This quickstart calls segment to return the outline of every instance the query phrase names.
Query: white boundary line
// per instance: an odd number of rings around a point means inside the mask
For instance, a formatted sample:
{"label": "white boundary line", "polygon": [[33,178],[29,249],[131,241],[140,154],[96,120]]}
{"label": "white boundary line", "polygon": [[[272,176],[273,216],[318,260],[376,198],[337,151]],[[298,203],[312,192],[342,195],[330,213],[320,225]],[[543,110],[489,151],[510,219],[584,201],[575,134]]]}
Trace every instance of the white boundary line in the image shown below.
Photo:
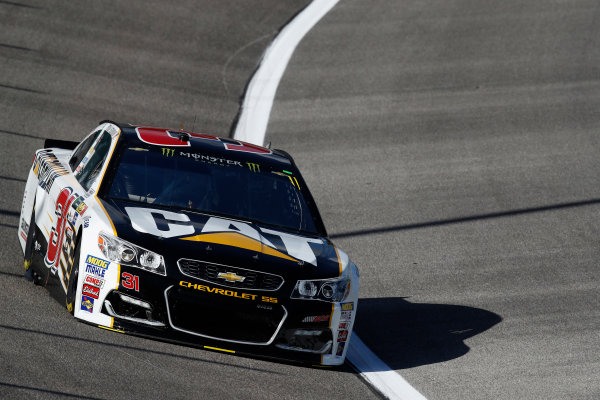
{"label": "white boundary line", "polygon": [[[265,52],[259,67],[249,82],[233,137],[240,140],[259,145],[263,145],[269,118],[277,88],[289,61],[296,47],[309,30],[330,10],[337,4],[339,0],[313,0],[307,7],[283,28]],[[347,354],[348,360],[365,380],[388,399],[413,400],[426,400],[426,398],[410,385],[404,378],[389,367],[370,350],[362,341],[353,331]]]}
{"label": "white boundary line", "polygon": [[234,138],[254,144],[263,145],[267,125],[276,91],[282,76],[295,49],[298,44],[306,34],[339,0],[314,0],[281,30],[264,54],[259,67],[251,79],[247,88],[234,134]]}
{"label": "white boundary line", "polygon": [[426,398],[408,383],[401,375],[397,373],[388,366],[367,347],[358,336],[353,330],[347,353],[348,360],[367,382],[387,398],[391,399],[412,400],[426,400]]}

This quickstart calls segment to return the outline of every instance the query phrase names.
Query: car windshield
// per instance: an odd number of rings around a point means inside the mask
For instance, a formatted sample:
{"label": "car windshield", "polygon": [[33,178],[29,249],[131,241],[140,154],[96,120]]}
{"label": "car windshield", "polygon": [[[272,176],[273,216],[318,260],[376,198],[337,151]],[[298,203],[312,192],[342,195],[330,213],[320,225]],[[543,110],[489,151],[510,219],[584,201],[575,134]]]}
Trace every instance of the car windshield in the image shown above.
{"label": "car windshield", "polygon": [[277,169],[273,165],[247,162],[236,158],[228,159],[215,155],[198,153],[189,149],[173,148],[125,146],[122,150],[121,157],[108,194],[110,198],[151,204],[237,218],[305,232],[317,233],[314,221],[293,170]]}

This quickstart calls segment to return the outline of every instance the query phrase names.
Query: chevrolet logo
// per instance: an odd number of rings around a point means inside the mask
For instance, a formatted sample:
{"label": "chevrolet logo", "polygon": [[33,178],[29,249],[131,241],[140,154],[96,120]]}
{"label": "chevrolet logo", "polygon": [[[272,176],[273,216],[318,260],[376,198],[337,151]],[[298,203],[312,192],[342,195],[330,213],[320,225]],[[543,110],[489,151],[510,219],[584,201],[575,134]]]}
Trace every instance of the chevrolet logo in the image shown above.
{"label": "chevrolet logo", "polygon": [[245,277],[237,275],[236,273],[230,272],[225,272],[227,273],[220,272],[217,277],[221,279],[224,279],[230,282],[243,282],[245,279]]}

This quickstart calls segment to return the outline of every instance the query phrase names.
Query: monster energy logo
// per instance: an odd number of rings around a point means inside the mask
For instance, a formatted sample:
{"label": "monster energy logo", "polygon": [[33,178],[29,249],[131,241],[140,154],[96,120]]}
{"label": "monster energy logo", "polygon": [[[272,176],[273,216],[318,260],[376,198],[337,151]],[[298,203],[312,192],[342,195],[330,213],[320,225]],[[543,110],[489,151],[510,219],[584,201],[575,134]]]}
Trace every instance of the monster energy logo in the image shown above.
{"label": "monster energy logo", "polygon": [[162,155],[168,157],[172,157],[174,154],[174,149],[164,148],[162,148]]}
{"label": "monster energy logo", "polygon": [[246,162],[246,163],[251,171],[254,172],[260,172],[260,168],[259,164]]}

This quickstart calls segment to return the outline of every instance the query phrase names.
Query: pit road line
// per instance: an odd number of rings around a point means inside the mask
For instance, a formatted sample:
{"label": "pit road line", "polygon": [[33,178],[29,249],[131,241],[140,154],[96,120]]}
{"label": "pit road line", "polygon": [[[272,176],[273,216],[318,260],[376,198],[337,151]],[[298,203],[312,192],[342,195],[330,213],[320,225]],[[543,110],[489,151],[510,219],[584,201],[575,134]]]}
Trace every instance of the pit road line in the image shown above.
{"label": "pit road line", "polygon": [[[296,47],[302,39],[318,21],[337,4],[339,0],[314,0],[309,5],[285,26],[275,38],[266,51],[257,70],[250,81],[242,103],[239,117],[234,133],[234,138],[254,144],[263,145],[269,118],[277,88],[289,61]],[[411,400],[426,400],[426,398],[408,383],[403,377],[388,366],[365,345],[354,331],[347,352],[347,359],[366,382],[388,399]]]}

